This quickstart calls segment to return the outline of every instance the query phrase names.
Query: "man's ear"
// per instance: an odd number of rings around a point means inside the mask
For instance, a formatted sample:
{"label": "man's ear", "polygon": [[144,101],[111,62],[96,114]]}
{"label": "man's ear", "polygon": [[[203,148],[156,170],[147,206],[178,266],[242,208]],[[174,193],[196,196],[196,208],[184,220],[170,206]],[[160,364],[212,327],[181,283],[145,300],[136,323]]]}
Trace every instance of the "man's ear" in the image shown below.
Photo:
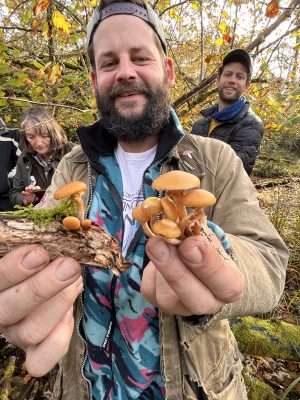
{"label": "man's ear", "polygon": [[170,87],[174,86],[175,82],[176,76],[175,76],[174,63],[172,58],[166,57],[165,62],[166,74],[169,87]]}

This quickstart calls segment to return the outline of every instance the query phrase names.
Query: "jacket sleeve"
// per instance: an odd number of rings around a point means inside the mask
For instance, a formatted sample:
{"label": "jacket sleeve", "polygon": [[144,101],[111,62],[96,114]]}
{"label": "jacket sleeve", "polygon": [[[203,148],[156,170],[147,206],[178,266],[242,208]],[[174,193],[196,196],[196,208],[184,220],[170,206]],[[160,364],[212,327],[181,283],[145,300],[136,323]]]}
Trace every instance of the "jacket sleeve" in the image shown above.
{"label": "jacket sleeve", "polygon": [[216,321],[247,315],[255,315],[271,311],[277,305],[284,290],[286,271],[288,260],[288,249],[272,224],[259,205],[256,190],[244,169],[241,160],[229,145],[218,140],[193,137],[195,148],[200,150],[198,155],[193,157],[202,163],[203,178],[201,180],[201,187],[214,193],[217,200],[214,207],[206,209],[207,218],[222,228],[230,242],[232,250],[232,255],[237,267],[244,276],[245,286],[242,297],[236,302],[226,304],[214,315],[193,316],[189,318],[182,318],[192,335],[208,327]]}
{"label": "jacket sleeve", "polygon": [[245,280],[245,290],[241,299],[235,303],[227,304],[212,319],[221,319],[267,312],[271,310],[277,305],[284,290],[286,271],[288,259],[288,250],[280,236],[259,206],[256,191],[251,181],[243,169],[239,159],[229,147],[225,145],[219,155],[216,171],[214,192],[217,198],[217,202],[211,216],[212,220],[220,226],[227,234],[233,250],[233,257]]}
{"label": "jacket sleeve", "polygon": [[13,180],[12,187],[9,192],[9,196],[12,206],[19,205],[23,205],[22,197],[21,193],[27,185],[27,182],[25,182],[24,177],[22,173],[22,166],[20,158],[16,166],[16,171]]}
{"label": "jacket sleeve", "polygon": [[236,153],[241,159],[245,169],[249,176],[253,169],[256,159],[258,155],[261,142],[263,135],[263,127],[261,123],[257,121],[255,124],[240,126],[237,131],[232,134],[228,143],[234,149]]}

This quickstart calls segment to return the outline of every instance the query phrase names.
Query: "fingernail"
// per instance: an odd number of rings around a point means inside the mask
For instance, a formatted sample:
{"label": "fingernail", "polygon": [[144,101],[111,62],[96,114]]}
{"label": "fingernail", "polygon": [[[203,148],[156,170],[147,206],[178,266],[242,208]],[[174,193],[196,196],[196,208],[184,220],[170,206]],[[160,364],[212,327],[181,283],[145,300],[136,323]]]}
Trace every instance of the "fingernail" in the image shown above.
{"label": "fingernail", "polygon": [[149,246],[149,252],[153,258],[154,258],[159,262],[163,263],[163,262],[167,261],[167,260],[169,256],[169,249],[166,243],[162,240],[157,240]]}
{"label": "fingernail", "polygon": [[24,268],[29,269],[36,269],[40,267],[49,261],[47,253],[44,252],[37,249],[28,253],[23,259],[22,264]]}
{"label": "fingernail", "polygon": [[77,267],[79,266],[70,260],[65,260],[57,267],[56,272],[56,276],[58,280],[64,281],[68,280],[76,276],[79,276],[80,272],[80,268]]}

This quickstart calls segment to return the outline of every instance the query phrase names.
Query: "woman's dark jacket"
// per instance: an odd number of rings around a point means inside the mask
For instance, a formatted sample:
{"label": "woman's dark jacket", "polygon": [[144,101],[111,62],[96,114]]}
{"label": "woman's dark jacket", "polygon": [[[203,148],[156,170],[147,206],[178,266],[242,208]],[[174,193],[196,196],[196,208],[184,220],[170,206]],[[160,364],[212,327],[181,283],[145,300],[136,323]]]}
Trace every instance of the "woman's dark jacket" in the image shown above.
{"label": "woman's dark jacket", "polygon": [[13,185],[10,191],[10,200],[12,205],[22,205],[22,197],[21,193],[26,187],[33,183],[34,178],[34,185],[40,186],[42,190],[46,190],[50,184],[54,172],[61,158],[71,150],[73,146],[73,144],[69,142],[53,154],[51,160],[45,165],[44,165],[36,159],[36,155],[25,150],[21,154],[18,160],[16,168],[16,173],[13,180]]}
{"label": "woman's dark jacket", "polygon": [[11,209],[11,205],[9,199],[9,191],[12,184],[13,178],[18,157],[21,153],[18,142],[19,142],[19,135],[18,131],[14,130],[9,131],[5,132],[0,135],[0,211],[5,211]]}
{"label": "woman's dark jacket", "polygon": [[201,136],[209,136],[227,143],[233,148],[242,161],[246,172],[250,175],[253,169],[257,157],[259,153],[260,144],[262,139],[264,130],[262,121],[260,119],[250,108],[249,103],[245,103],[245,105],[242,109],[233,119],[223,122],[214,128],[210,134],[208,135],[210,123],[213,113],[218,109],[218,105],[215,105],[201,112],[204,117],[196,121],[192,128],[192,133]]}

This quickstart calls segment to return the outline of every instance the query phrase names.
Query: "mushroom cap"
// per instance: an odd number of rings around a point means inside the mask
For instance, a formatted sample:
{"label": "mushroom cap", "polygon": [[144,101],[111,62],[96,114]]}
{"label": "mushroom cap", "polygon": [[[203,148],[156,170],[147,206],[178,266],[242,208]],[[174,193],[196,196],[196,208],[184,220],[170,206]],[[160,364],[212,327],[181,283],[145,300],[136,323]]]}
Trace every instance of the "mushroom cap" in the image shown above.
{"label": "mushroom cap", "polygon": [[86,191],[87,190],[87,186],[84,182],[78,181],[73,181],[58,189],[53,195],[54,199],[56,200],[60,200],[71,196],[78,193],[82,193]]}
{"label": "mushroom cap", "polygon": [[211,206],[215,204],[216,200],[215,196],[211,193],[210,192],[203,189],[196,189],[189,192],[187,192],[183,197],[182,202],[184,206],[188,207],[203,208]]}
{"label": "mushroom cap", "polygon": [[152,230],[154,234],[171,239],[173,239],[177,238],[181,235],[181,231],[178,225],[173,221],[169,219],[165,218],[164,219],[156,221],[152,226]]}
{"label": "mushroom cap", "polygon": [[176,204],[173,199],[167,196],[161,198],[161,205],[164,213],[167,218],[176,222],[179,216],[179,213]]}
{"label": "mushroom cap", "polygon": [[92,221],[89,219],[83,219],[85,220],[81,221],[81,227],[85,230],[86,230],[90,229],[92,225]]}
{"label": "mushroom cap", "polygon": [[198,177],[190,173],[183,171],[178,170],[174,170],[161,175],[152,182],[152,188],[158,191],[166,191],[173,190],[171,191],[182,190],[187,190],[201,187],[200,186],[200,181]]}
{"label": "mushroom cap", "polygon": [[141,206],[141,205],[138,206],[132,209],[132,217],[137,220],[141,223],[145,223],[149,219],[148,215],[146,215],[144,211]]}
{"label": "mushroom cap", "polygon": [[79,230],[81,226],[80,221],[77,217],[72,216],[68,216],[64,218],[63,221],[62,221],[65,228],[71,231],[75,231]]}
{"label": "mushroom cap", "polygon": [[148,197],[141,203],[141,207],[143,211],[143,212],[148,218],[149,219],[154,215],[160,213],[162,210],[161,202],[160,198],[156,197]]}

